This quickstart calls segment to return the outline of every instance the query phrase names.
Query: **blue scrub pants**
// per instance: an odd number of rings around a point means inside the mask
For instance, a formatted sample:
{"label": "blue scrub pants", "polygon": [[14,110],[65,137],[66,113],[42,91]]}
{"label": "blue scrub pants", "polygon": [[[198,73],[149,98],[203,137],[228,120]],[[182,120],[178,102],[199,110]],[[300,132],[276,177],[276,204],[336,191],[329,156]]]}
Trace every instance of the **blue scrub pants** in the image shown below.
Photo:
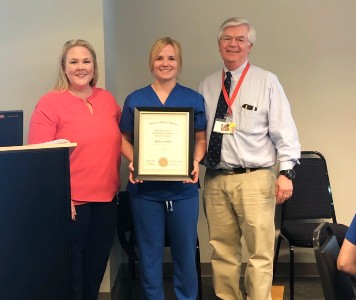
{"label": "blue scrub pants", "polygon": [[198,280],[196,270],[195,259],[197,236],[197,226],[199,207],[199,196],[173,201],[153,201],[131,196],[130,203],[134,222],[136,238],[139,252],[140,265],[141,297],[142,300],[164,300],[163,276],[162,271],[165,237],[165,230],[169,238],[174,271],[173,278],[173,283],[175,294],[178,300],[195,300],[197,295]]}

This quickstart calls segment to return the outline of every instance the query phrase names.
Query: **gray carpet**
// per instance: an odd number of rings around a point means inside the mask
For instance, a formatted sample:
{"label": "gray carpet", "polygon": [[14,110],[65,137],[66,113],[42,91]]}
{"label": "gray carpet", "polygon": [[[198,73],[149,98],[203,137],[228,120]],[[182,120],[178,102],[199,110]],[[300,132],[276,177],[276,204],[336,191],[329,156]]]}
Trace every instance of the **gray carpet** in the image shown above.
{"label": "gray carpet", "polygon": [[[295,300],[320,300],[324,299],[321,283],[319,277],[299,277],[295,279]],[[138,280],[134,280],[133,287],[131,290],[124,281],[122,283],[119,294],[116,300],[131,300],[139,300],[139,285]],[[217,300],[220,299],[216,297],[213,290],[211,277],[202,277],[202,292],[203,300]],[[165,283],[165,292],[166,300],[176,300],[173,289],[172,282],[172,278],[165,278],[164,285]],[[289,278],[287,277],[275,278],[274,285],[282,285],[285,287],[284,292],[284,300],[289,300]],[[243,290],[243,279],[241,279],[241,286]]]}

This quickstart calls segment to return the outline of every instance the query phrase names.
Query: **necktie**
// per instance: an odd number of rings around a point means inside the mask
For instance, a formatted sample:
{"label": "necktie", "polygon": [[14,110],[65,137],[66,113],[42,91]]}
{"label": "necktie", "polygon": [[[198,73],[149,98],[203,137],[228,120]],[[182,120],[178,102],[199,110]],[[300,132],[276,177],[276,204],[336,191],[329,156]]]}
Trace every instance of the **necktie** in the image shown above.
{"label": "necktie", "polygon": [[[214,124],[211,132],[209,144],[208,149],[207,160],[211,167],[214,167],[220,162],[222,141],[223,134],[218,132],[214,132],[213,127],[214,129]],[[228,109],[228,106],[224,98],[223,91],[221,91],[218,102],[215,117],[215,121],[218,117],[218,119],[224,119]],[[230,91],[231,81],[231,73],[226,71],[226,77],[224,81],[225,88],[228,95]]]}

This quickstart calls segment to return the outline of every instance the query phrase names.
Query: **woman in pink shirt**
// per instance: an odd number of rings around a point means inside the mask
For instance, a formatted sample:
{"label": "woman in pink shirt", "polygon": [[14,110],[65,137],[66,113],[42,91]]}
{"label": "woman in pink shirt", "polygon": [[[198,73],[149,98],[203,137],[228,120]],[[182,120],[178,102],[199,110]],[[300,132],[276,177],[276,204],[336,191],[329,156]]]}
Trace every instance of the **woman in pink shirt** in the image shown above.
{"label": "woman in pink shirt", "polygon": [[111,93],[95,86],[98,79],[98,69],[95,51],[89,43],[83,40],[70,40],[64,45],[59,66],[58,78],[53,90],[41,97],[33,113],[30,123],[28,143],[39,143],[51,141],[57,139],[66,139],[78,145],[70,156],[71,194],[72,220],[71,224],[72,244],[73,288],[73,299],[97,299],[101,282],[105,271],[112,244],[116,219],[116,195],[119,190],[120,184],[119,173],[121,153],[121,136],[118,125],[121,117],[121,110]]}

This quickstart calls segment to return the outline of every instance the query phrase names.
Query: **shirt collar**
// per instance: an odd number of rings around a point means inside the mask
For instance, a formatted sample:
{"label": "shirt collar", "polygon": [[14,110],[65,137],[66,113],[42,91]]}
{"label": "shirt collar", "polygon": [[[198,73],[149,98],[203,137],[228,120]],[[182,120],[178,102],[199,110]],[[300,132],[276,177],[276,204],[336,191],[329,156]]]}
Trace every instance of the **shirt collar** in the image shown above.
{"label": "shirt collar", "polygon": [[241,65],[241,66],[234,70],[228,70],[224,65],[224,71],[225,73],[229,71],[231,72],[233,78],[237,77],[235,76],[240,76],[246,66],[248,62],[247,60],[246,62]]}

